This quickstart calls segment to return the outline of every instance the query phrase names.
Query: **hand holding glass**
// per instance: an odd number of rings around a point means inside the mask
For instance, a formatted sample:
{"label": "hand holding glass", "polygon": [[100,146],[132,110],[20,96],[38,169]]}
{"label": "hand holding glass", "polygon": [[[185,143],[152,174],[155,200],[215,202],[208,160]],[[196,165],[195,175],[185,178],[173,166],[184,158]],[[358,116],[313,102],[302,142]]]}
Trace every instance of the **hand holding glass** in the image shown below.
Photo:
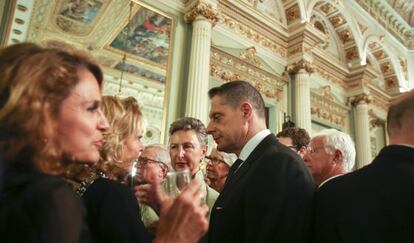
{"label": "hand holding glass", "polygon": [[174,171],[168,172],[166,178],[166,191],[169,195],[174,196],[174,197],[179,195],[181,190],[185,187],[190,183],[191,179],[190,173],[188,169],[183,169],[185,170]]}

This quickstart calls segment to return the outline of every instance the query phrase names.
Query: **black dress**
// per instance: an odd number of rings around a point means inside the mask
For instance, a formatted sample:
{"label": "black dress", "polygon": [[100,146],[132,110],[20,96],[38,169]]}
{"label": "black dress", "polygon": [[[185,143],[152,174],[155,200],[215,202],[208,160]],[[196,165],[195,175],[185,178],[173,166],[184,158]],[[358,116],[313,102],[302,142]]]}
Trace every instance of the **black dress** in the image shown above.
{"label": "black dress", "polygon": [[110,243],[142,243],[151,242],[153,237],[146,229],[141,219],[138,201],[130,189],[119,182],[99,177],[86,186],[82,196],[87,210],[87,222],[93,238],[95,242]]}
{"label": "black dress", "polygon": [[84,209],[80,199],[59,177],[47,175],[29,168],[18,168],[14,169],[5,169],[2,180],[2,189],[0,195],[0,242],[4,243],[11,242],[53,242],[66,243],[91,242],[89,232],[84,221]]}

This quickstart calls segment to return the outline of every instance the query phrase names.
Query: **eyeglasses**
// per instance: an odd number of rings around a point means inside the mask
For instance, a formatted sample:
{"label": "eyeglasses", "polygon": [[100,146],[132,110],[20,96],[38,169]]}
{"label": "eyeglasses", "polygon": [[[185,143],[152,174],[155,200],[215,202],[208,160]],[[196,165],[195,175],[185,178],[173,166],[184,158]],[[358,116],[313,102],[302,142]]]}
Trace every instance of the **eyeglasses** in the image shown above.
{"label": "eyeglasses", "polygon": [[294,145],[289,145],[291,146],[287,146],[287,147],[296,152],[298,151],[298,146]]}
{"label": "eyeglasses", "polygon": [[308,154],[312,154],[316,152],[316,149],[311,147],[312,146],[308,146],[306,149]]}
{"label": "eyeglasses", "polygon": [[205,158],[212,163],[216,164],[221,163],[225,163],[225,161],[216,157],[206,156]]}
{"label": "eyeglasses", "polygon": [[161,161],[154,160],[144,157],[140,156],[137,161],[139,166],[143,166],[147,164],[151,164],[151,163],[164,165],[166,164]]}

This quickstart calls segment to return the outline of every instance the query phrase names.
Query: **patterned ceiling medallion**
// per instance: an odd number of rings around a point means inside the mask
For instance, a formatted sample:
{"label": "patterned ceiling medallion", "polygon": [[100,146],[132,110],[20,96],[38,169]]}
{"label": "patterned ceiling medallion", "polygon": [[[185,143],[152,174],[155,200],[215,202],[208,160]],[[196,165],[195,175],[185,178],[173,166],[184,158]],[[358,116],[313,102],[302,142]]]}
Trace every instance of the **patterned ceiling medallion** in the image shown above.
{"label": "patterned ceiling medallion", "polygon": [[339,35],[341,39],[344,44],[349,41],[352,40],[352,33],[348,30],[346,29],[341,31],[340,30]]}
{"label": "patterned ceiling medallion", "polygon": [[329,19],[332,24],[335,28],[341,25],[345,22],[342,16],[341,15],[337,15],[335,16],[329,18]]}
{"label": "patterned ceiling medallion", "polygon": [[326,14],[328,14],[335,8],[329,3],[324,4],[323,7],[322,5],[320,9]]}
{"label": "patterned ceiling medallion", "polygon": [[288,24],[289,24],[296,20],[300,18],[300,15],[299,6],[296,4],[290,7],[291,8],[286,9],[286,16]]}

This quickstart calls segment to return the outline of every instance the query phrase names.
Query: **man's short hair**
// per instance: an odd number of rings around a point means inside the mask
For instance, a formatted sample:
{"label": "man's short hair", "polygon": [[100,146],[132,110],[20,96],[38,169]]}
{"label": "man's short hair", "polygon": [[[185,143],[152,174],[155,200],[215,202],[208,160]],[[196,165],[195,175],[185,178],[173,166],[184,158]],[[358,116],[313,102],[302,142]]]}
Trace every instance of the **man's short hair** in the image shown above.
{"label": "man's short hair", "polygon": [[310,138],[309,134],[306,130],[302,128],[292,127],[288,127],[279,132],[276,136],[277,137],[287,137],[292,139],[292,142],[293,144],[298,150],[303,147],[307,147],[310,142]]}
{"label": "man's short hair", "polygon": [[410,91],[399,98],[394,102],[393,102],[389,108],[387,116],[387,130],[388,134],[392,136],[396,129],[402,128],[403,123],[414,124],[414,91]]}
{"label": "man's short hair", "polygon": [[238,80],[236,81],[229,82],[217,87],[215,87],[209,90],[208,95],[211,100],[214,96],[221,96],[225,98],[228,104],[234,108],[238,107],[242,102],[247,101],[252,104],[252,105],[256,111],[256,114],[261,118],[265,118],[265,108],[264,101],[261,95],[255,87],[245,81]]}
{"label": "man's short hair", "polygon": [[323,141],[325,152],[332,155],[337,150],[341,151],[343,158],[343,167],[347,173],[348,172],[351,171],[355,164],[356,151],[355,150],[355,145],[350,135],[335,129],[325,129],[316,134],[313,138],[323,136]]}
{"label": "man's short hair", "polygon": [[161,144],[150,144],[152,145],[145,146],[144,150],[151,149],[155,149],[156,151],[156,160],[160,161],[166,165],[167,165],[168,169],[171,170],[172,170],[171,160],[168,148],[165,145]]}

